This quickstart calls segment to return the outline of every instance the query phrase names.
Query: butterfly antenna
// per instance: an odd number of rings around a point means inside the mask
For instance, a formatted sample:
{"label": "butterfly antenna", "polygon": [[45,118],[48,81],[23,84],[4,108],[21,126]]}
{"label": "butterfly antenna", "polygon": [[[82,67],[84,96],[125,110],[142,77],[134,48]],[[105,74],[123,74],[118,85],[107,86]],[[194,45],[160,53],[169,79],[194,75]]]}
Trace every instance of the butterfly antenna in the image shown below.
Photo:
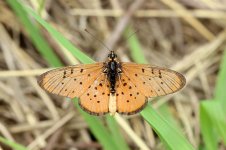
{"label": "butterfly antenna", "polygon": [[137,30],[130,34],[126,39],[126,42],[128,40],[134,35],[138,32],[139,32],[138,28]]}
{"label": "butterfly antenna", "polygon": [[113,51],[109,49],[102,41],[98,39],[86,29],[85,30],[86,32],[96,40],[100,42],[107,50],[111,51]]}

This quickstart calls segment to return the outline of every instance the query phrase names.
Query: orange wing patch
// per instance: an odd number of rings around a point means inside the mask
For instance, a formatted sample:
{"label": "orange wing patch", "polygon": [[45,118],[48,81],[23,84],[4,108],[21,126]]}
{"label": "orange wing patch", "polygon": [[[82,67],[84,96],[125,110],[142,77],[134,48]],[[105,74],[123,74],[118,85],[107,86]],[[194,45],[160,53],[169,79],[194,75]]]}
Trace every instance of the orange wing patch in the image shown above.
{"label": "orange wing patch", "polygon": [[147,102],[147,97],[142,93],[140,91],[135,84],[130,81],[130,78],[129,78],[123,74],[122,74],[119,80],[116,85],[116,98],[117,112],[121,114],[131,115],[136,113],[140,111],[146,106]]}
{"label": "orange wing patch", "polygon": [[81,64],[73,66],[69,66],[49,71],[41,75],[38,80],[39,85],[48,92],[62,96],[71,97],[69,98],[79,97],[87,90],[89,86],[93,84],[93,83],[98,77],[102,72],[102,69],[104,64],[102,63],[97,63],[93,64]]}
{"label": "orange wing patch", "polygon": [[129,63],[122,63],[122,71],[136,86],[138,90],[142,92],[145,96],[149,97],[153,97],[165,95],[176,92],[177,91],[184,87],[186,80],[183,75],[175,71],[166,68],[156,67],[148,65]]}
{"label": "orange wing patch", "polygon": [[106,77],[104,73],[101,74],[103,75],[100,75],[88,89],[88,90],[84,92],[84,94],[80,97],[79,102],[79,104],[83,110],[91,114],[96,115],[101,115],[105,114],[109,112],[109,97],[110,95],[109,84]]}

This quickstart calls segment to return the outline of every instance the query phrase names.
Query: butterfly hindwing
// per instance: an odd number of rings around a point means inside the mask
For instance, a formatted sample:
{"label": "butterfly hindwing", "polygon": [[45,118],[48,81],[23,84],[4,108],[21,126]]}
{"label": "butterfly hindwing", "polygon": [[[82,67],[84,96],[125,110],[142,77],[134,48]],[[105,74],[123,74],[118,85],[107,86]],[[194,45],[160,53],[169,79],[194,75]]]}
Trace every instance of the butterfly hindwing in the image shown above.
{"label": "butterfly hindwing", "polygon": [[173,93],[179,90],[185,85],[186,81],[184,77],[184,76],[177,72],[166,68],[152,66],[150,65],[130,63],[121,63],[123,75],[124,73],[137,87],[145,96],[149,97],[153,97],[165,95],[172,93]]}
{"label": "butterfly hindwing", "polygon": [[134,114],[142,110],[142,108],[144,108],[147,103],[147,97],[142,93],[139,90],[136,86],[136,83],[131,82],[130,78],[124,75],[126,74],[121,74],[118,81],[116,85],[116,99],[117,111],[118,113],[123,114],[129,115]]}
{"label": "butterfly hindwing", "polygon": [[97,63],[93,64],[88,64],[69,66],[49,71],[41,75],[38,80],[39,85],[44,89],[49,92],[55,94],[72,98],[77,97],[81,95],[87,90],[89,86],[93,84],[93,83],[102,72],[103,67],[104,63]]}
{"label": "butterfly hindwing", "polygon": [[109,95],[110,97],[109,83],[104,73],[102,73],[87,90],[81,96],[79,100],[79,105],[80,105],[82,109],[91,114],[96,115],[101,115],[105,114],[109,112]]}

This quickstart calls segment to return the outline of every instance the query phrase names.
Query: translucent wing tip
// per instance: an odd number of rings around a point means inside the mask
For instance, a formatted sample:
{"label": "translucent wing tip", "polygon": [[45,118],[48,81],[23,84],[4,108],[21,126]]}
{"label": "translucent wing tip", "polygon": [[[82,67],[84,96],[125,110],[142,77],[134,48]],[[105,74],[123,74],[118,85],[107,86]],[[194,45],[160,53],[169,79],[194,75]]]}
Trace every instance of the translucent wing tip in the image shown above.
{"label": "translucent wing tip", "polygon": [[43,88],[43,81],[45,80],[43,80],[45,77],[46,73],[44,73],[40,75],[37,77],[37,82],[39,85],[39,86]]}
{"label": "translucent wing tip", "polygon": [[181,90],[184,86],[185,88],[186,83],[186,79],[184,75],[175,71],[175,72],[178,76],[180,78],[181,84],[179,89],[177,90]]}

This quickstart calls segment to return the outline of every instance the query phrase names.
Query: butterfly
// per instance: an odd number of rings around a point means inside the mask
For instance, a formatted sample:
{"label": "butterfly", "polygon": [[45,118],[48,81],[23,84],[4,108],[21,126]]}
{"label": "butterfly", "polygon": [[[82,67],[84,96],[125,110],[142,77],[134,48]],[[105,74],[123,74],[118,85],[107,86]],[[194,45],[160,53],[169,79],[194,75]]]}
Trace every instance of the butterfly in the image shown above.
{"label": "butterfly", "polygon": [[92,115],[103,115],[109,113],[113,115],[116,113],[130,115],[137,113],[143,109],[147,104],[149,98],[166,95],[177,91],[183,88],[186,83],[185,77],[181,74],[175,71],[166,68],[148,65],[149,64],[139,64],[128,62],[120,62],[117,60],[117,56],[114,51],[110,51],[107,61],[91,64],[81,64],[59,68],[57,69],[51,70],[39,76],[38,83],[43,89],[51,93],[70,98],[79,98],[79,104],[82,109]]}

